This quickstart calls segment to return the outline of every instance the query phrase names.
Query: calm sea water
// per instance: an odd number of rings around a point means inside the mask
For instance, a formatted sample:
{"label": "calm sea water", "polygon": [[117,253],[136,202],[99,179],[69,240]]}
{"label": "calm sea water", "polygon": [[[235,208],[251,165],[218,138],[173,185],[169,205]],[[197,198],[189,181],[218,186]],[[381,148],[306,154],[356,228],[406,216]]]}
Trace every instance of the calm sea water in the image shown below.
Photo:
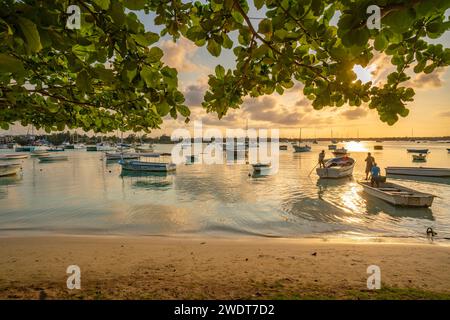
{"label": "calm sea water", "polygon": [[[426,227],[434,227],[439,239],[450,238],[450,179],[422,179],[422,181],[392,178],[394,182],[439,196],[430,209],[415,209],[397,208],[363,193],[356,181],[363,178],[366,152],[371,151],[382,169],[389,165],[418,166],[424,164],[414,164],[406,151],[407,147],[429,148],[431,152],[426,166],[450,167],[450,155],[446,149],[450,144],[440,143],[383,142],[383,151],[374,151],[372,142],[342,144],[351,151],[351,156],[357,160],[353,178],[338,180],[319,180],[314,172],[308,175],[316,163],[318,152],[326,147],[328,143],[313,144],[313,152],[294,154],[290,146],[288,151],[280,151],[280,167],[278,173],[262,177],[249,176],[252,167],[244,164],[238,165],[179,165],[175,174],[154,176],[122,176],[120,166],[116,163],[106,163],[101,152],[66,151],[70,161],[57,163],[42,163],[32,158],[23,161],[23,173],[17,177],[0,178],[0,235],[45,232],[73,234],[195,235],[248,235],[282,237],[299,237],[323,235],[352,236],[409,237],[418,238],[425,237]],[[155,151],[170,151],[171,145],[157,145]]]}

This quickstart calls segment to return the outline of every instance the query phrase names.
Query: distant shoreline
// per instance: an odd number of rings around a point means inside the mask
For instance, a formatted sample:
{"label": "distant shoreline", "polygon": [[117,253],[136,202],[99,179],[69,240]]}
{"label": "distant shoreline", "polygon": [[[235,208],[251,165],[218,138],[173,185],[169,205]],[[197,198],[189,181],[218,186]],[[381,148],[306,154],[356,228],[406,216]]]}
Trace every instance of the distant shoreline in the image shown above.
{"label": "distant shoreline", "polygon": [[[334,299],[450,299],[450,275],[448,268],[450,261],[450,245],[399,241],[393,238],[391,242],[332,239],[274,239],[262,238],[228,239],[172,237],[74,236],[43,236],[39,237],[7,237],[0,240],[0,298],[7,299]],[[66,267],[75,264],[81,268],[81,290],[68,290],[66,286]],[[367,290],[367,268],[370,264],[380,266],[382,290]]]}

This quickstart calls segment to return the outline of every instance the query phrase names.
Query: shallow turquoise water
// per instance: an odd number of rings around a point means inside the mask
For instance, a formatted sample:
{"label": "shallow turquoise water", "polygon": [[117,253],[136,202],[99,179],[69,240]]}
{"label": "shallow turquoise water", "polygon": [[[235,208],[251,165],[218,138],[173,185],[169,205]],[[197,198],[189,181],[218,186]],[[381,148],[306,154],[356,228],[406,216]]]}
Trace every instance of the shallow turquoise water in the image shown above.
{"label": "shallow turquoise water", "polygon": [[[430,209],[407,209],[397,208],[364,194],[356,181],[363,177],[364,160],[367,150],[371,151],[382,169],[388,165],[400,165],[415,166],[406,147],[429,148],[431,152],[426,166],[450,167],[450,155],[446,150],[450,144],[440,143],[431,143],[384,142],[384,151],[374,151],[372,142],[346,145],[357,162],[353,178],[334,181],[320,181],[314,172],[308,177],[317,160],[317,155],[328,143],[313,145],[313,152],[294,154],[291,149],[280,152],[280,167],[278,173],[263,177],[249,177],[250,166],[245,164],[237,165],[179,165],[175,174],[159,176],[121,176],[121,168],[117,163],[105,163],[101,152],[66,151],[70,161],[57,163],[43,163],[31,158],[23,161],[23,172],[19,177],[0,178],[0,235],[46,232],[80,234],[199,235],[247,235],[289,237],[315,236],[319,235],[413,237],[425,237],[426,227],[433,227],[438,233],[438,238],[450,238],[450,179],[426,179],[422,181],[395,179],[397,183],[438,195]],[[170,151],[171,146],[158,145],[156,151]]]}

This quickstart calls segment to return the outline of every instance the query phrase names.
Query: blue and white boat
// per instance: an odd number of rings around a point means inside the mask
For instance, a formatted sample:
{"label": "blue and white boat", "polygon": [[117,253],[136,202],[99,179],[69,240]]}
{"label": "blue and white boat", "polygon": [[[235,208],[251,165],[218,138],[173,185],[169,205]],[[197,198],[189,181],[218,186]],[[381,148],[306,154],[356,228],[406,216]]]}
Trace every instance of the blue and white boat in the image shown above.
{"label": "blue and white boat", "polygon": [[[124,159],[117,162],[122,166],[122,170],[130,171],[149,172],[170,172],[176,170],[176,164],[169,161],[168,162],[160,161],[149,161],[131,160],[127,160]],[[150,159],[159,159],[168,156],[172,155],[169,153],[152,153],[148,154],[140,154],[140,157]]]}

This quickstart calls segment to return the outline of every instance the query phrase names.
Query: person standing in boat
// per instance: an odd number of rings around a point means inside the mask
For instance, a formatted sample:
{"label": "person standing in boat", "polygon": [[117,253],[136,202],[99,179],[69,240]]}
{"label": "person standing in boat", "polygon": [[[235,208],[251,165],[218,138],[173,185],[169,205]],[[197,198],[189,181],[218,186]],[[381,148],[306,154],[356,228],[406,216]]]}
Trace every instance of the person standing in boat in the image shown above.
{"label": "person standing in boat", "polygon": [[324,163],[325,155],[325,151],[323,150],[319,153],[319,157],[318,160],[320,168],[325,168],[325,161]]}
{"label": "person standing in boat", "polygon": [[375,163],[375,160],[373,156],[372,157],[370,152],[369,151],[367,158],[365,159],[366,163],[366,167],[365,171],[366,175],[366,180],[368,180],[369,175],[371,172],[371,170]]}
{"label": "person standing in boat", "polygon": [[374,184],[375,184],[377,188],[379,188],[380,178],[381,169],[379,168],[375,162],[374,162],[372,167],[371,170],[371,185],[373,188]]}

